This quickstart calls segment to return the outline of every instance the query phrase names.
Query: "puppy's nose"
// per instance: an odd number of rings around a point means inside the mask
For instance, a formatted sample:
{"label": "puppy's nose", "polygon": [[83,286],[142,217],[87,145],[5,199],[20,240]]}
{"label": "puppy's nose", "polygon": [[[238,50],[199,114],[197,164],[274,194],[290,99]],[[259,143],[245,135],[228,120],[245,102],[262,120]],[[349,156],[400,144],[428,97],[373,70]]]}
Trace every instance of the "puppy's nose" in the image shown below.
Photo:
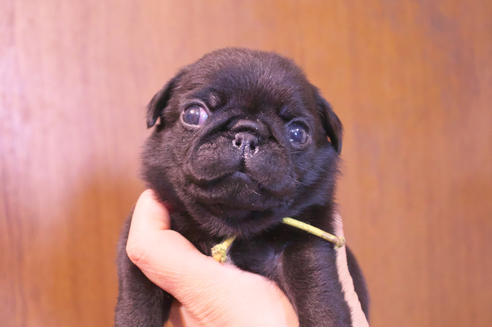
{"label": "puppy's nose", "polygon": [[240,150],[244,155],[248,155],[250,156],[256,154],[258,151],[258,138],[253,134],[246,132],[239,132],[235,134],[235,137],[232,143],[233,143],[233,147],[234,147]]}

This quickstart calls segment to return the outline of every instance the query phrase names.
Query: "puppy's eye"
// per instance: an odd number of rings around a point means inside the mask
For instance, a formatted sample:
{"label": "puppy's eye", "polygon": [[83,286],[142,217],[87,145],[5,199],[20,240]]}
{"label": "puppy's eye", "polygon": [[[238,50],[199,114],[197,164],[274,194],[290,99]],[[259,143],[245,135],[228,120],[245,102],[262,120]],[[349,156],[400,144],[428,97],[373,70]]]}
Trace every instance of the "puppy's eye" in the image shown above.
{"label": "puppy's eye", "polygon": [[305,144],[309,141],[309,136],[306,128],[303,123],[296,122],[292,122],[288,124],[288,136],[290,143],[294,145],[295,146],[301,146]]}
{"label": "puppy's eye", "polygon": [[197,127],[203,125],[206,120],[207,120],[208,116],[208,114],[205,108],[201,105],[197,104],[193,104],[185,109],[182,114],[182,120],[185,124]]}

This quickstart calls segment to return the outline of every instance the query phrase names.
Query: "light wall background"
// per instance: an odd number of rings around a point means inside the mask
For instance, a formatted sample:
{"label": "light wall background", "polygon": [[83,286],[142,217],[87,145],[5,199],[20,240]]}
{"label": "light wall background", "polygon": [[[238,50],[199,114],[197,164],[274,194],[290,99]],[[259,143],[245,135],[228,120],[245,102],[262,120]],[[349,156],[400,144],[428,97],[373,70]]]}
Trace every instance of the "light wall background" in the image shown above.
{"label": "light wall background", "polygon": [[116,295],[115,247],[120,226],[144,186],[138,178],[140,148],[146,135],[143,109],[154,93],[182,66],[192,62],[208,51],[227,46],[239,46],[276,51],[294,59],[331,102],[345,126],[342,173],[337,196],[348,239],[365,272],[372,298],[371,315],[373,325],[492,325],[492,147],[491,142],[492,32],[492,1],[373,1],[272,1],[112,1],[0,0],[0,325],[111,325]]}

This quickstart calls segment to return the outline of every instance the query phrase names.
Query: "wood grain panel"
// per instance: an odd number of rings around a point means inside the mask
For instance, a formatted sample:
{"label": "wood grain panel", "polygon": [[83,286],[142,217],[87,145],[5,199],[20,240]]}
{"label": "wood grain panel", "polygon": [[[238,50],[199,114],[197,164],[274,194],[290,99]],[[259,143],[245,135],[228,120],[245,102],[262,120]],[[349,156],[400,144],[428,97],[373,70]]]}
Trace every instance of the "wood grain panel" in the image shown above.
{"label": "wood grain panel", "polygon": [[147,133],[144,124],[144,106],[156,90],[181,67],[211,50],[227,46],[241,46],[276,51],[295,59],[331,102],[345,125],[343,174],[340,179],[338,199],[350,242],[364,268],[372,297],[372,323],[376,325],[492,325],[491,253],[492,175],[491,115],[492,57],[492,2],[488,1],[296,1],[55,1],[1,0],[0,11],[0,325],[111,325],[116,294],[115,245],[121,224],[143,186],[138,177],[140,147]]}

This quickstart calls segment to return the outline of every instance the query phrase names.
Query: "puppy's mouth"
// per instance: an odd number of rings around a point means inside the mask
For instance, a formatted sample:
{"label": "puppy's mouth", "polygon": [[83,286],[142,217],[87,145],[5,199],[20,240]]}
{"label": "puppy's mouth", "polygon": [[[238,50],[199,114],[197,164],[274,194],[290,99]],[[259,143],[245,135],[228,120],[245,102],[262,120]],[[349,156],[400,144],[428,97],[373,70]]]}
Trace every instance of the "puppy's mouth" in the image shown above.
{"label": "puppy's mouth", "polygon": [[259,182],[245,172],[238,170],[204,182],[203,181],[191,182],[187,187],[188,191],[192,194],[197,201],[208,207],[219,207],[225,209],[233,209],[255,211],[263,211],[268,209],[276,203],[282,198],[283,194],[273,193]]}
{"label": "puppy's mouth", "polygon": [[246,184],[252,184],[257,185],[259,186],[257,182],[253,180],[250,176],[243,171],[245,169],[240,169],[242,170],[234,172],[230,174],[223,178],[228,178],[233,179]]}
{"label": "puppy's mouth", "polygon": [[[240,160],[234,169],[231,167],[228,171],[224,166],[220,175],[216,174],[209,177],[198,176],[188,173],[188,184],[187,188],[194,197],[207,204],[220,204],[225,205],[229,204],[235,207],[246,208],[253,210],[264,210],[273,205],[272,201],[281,201],[290,196],[295,192],[295,179],[292,179],[287,172],[278,171],[274,173],[271,169],[265,170],[258,170],[256,167],[250,168],[251,160]],[[220,168],[220,162],[215,165]]]}
{"label": "puppy's mouth", "polygon": [[281,215],[290,205],[295,197],[287,197],[286,194],[273,193],[248,172],[237,170],[205,182],[195,183],[190,180],[186,187],[187,192],[193,200],[194,217],[205,229],[216,235],[232,235],[247,236],[263,230],[276,222]]}

